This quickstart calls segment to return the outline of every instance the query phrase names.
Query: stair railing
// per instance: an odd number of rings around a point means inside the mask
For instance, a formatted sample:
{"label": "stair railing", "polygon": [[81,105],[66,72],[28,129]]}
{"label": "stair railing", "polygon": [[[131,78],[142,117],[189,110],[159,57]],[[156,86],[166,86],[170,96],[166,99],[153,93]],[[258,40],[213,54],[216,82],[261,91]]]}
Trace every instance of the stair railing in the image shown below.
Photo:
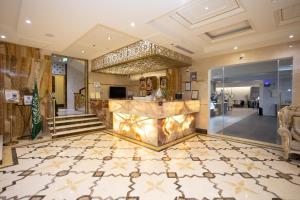
{"label": "stair railing", "polygon": [[56,101],[55,97],[52,97],[52,102],[53,116],[53,135],[57,134],[56,133],[56,122],[55,124],[56,118]]}

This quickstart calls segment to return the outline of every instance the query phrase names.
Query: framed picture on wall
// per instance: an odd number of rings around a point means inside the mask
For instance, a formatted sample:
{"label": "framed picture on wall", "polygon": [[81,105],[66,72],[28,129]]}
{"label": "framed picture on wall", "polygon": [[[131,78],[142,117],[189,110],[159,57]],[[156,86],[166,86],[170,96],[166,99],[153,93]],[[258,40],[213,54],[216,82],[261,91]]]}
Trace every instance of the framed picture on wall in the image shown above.
{"label": "framed picture on wall", "polygon": [[191,82],[185,82],[185,91],[191,91]]}
{"label": "framed picture on wall", "polygon": [[139,81],[140,81],[140,90],[146,90],[146,79],[143,77],[141,77]]}
{"label": "framed picture on wall", "polygon": [[194,100],[198,100],[199,98],[199,91],[197,90],[193,90],[191,94],[191,99]]}
{"label": "framed picture on wall", "polygon": [[32,101],[33,97],[32,95],[24,95],[23,99],[24,103],[23,101],[24,105],[32,105]]}
{"label": "framed picture on wall", "polygon": [[197,72],[190,72],[190,80],[193,81],[197,81]]}
{"label": "framed picture on wall", "polygon": [[167,77],[165,76],[161,77],[160,78],[160,88],[162,89],[166,89],[167,87]]}
{"label": "framed picture on wall", "polygon": [[20,100],[20,95],[18,90],[5,90],[5,99],[6,103],[13,103],[18,104]]}

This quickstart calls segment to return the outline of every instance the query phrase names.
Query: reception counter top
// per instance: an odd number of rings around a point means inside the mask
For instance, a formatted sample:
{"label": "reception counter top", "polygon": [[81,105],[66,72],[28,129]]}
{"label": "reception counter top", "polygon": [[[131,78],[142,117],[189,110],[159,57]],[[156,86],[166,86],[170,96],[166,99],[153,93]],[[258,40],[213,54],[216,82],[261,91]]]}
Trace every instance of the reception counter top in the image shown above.
{"label": "reception counter top", "polygon": [[160,147],[194,133],[195,127],[195,120],[200,109],[200,103],[198,100],[176,101],[168,101],[164,102],[139,100],[109,100],[109,111],[113,113],[113,132],[115,133],[134,140],[145,143],[154,147]]}
{"label": "reception counter top", "polygon": [[153,101],[131,100],[110,100],[109,103],[109,108],[110,112],[129,114],[140,116],[146,116],[144,117],[154,118],[158,119],[176,115],[188,114],[192,113],[199,112],[200,106],[200,105],[199,101],[194,100],[182,101],[167,101],[165,102]]}

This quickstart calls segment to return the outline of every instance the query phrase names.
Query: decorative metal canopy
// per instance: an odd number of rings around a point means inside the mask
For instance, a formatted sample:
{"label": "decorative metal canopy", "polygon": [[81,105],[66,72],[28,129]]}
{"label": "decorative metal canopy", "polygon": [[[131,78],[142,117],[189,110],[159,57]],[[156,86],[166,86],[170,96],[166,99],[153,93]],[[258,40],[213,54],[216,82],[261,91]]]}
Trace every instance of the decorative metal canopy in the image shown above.
{"label": "decorative metal canopy", "polygon": [[176,52],[166,48],[150,42],[141,40],[135,43],[131,44],[127,46],[111,52],[92,60],[92,72],[99,72],[115,74],[135,74],[156,71],[169,68],[178,67],[187,67],[191,65],[192,59],[189,57]]}

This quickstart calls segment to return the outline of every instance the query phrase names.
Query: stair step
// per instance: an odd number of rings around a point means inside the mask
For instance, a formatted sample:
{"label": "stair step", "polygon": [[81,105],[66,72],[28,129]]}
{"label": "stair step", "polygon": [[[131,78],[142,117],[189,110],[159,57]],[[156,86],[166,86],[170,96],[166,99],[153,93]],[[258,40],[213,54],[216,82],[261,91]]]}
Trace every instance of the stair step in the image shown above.
{"label": "stair step", "polygon": [[99,126],[96,126],[84,128],[72,129],[73,130],[61,131],[54,133],[56,134],[51,133],[52,137],[54,137],[66,135],[79,133],[91,131],[104,129],[106,127],[103,125]]}
{"label": "stair step", "polygon": [[[56,126],[58,124],[69,123],[87,121],[95,120],[99,120],[99,118],[97,117],[88,117],[90,118],[85,118],[73,119],[63,120],[55,121]],[[53,125],[53,124],[52,120],[51,122],[48,122],[48,125]]]}
{"label": "stair step", "polygon": [[[75,124],[63,125],[59,125],[54,128],[57,130],[58,130],[70,128],[82,127],[87,126],[101,124],[103,123],[101,121],[97,121],[95,122],[90,122]],[[49,127],[49,130],[53,130],[53,127]]]}
{"label": "stair step", "polygon": [[[96,116],[96,114],[79,114],[77,115],[68,115],[60,116],[56,116],[55,119],[63,119],[72,118],[83,117],[87,117]],[[54,118],[47,118],[47,120],[51,120]]]}

